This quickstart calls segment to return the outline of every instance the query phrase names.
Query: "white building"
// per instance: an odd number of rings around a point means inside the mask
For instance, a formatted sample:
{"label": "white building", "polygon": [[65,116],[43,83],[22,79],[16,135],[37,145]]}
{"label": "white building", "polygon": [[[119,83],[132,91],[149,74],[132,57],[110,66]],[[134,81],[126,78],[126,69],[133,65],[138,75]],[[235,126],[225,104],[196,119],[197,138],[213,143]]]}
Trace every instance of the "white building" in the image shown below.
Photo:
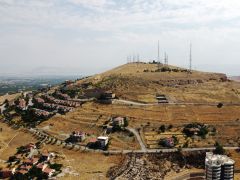
{"label": "white building", "polygon": [[102,148],[106,147],[109,141],[109,137],[105,136],[99,136],[97,139],[97,140]]}
{"label": "white building", "polygon": [[234,167],[235,161],[231,159],[227,156],[223,155],[214,155],[213,153],[209,152],[206,153],[205,166],[206,176],[206,180],[233,180],[234,178]]}

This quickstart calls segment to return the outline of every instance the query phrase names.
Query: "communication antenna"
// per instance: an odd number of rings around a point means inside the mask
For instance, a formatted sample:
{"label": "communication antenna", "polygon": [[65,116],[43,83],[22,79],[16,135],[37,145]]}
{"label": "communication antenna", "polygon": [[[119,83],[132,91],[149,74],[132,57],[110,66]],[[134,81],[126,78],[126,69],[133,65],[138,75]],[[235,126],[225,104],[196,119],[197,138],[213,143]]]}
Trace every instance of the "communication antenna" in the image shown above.
{"label": "communication antenna", "polygon": [[190,55],[189,59],[190,63],[189,61],[190,65],[189,63],[189,69],[191,73],[192,69],[192,43],[190,43]]}
{"label": "communication antenna", "polygon": [[159,39],[158,41],[158,58],[157,56],[158,69],[160,69],[160,59],[159,46]]}
{"label": "communication antenna", "polygon": [[129,63],[132,63],[132,57],[133,56],[129,55]]}
{"label": "communication antenna", "polygon": [[168,55],[167,53],[166,58],[167,66],[169,64],[168,61]]}
{"label": "communication antenna", "polygon": [[160,62],[159,49],[159,39],[158,41],[158,54],[157,61]]}
{"label": "communication antenna", "polygon": [[167,65],[167,55],[165,51],[164,56],[164,64]]}
{"label": "communication antenna", "polygon": [[136,57],[135,59],[135,54],[133,54],[133,63],[135,63]]}

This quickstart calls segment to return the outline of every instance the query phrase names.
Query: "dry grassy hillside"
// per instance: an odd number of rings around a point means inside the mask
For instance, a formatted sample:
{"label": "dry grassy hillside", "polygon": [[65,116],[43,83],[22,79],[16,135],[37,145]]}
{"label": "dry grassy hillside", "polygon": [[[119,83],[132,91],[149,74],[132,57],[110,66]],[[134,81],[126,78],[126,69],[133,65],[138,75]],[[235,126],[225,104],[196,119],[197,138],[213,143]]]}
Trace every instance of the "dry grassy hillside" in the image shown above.
{"label": "dry grassy hillside", "polygon": [[126,64],[101,74],[96,75],[86,79],[77,82],[78,85],[84,82],[89,82],[94,83],[95,87],[113,91],[119,98],[124,99],[149,103],[152,102],[156,102],[156,93],[165,94],[171,102],[235,102],[240,103],[240,83],[228,80],[227,79],[226,75],[217,73],[210,73],[194,71],[191,74],[184,69],[172,66],[166,66],[174,71],[168,72],[155,72],[158,68],[158,64],[131,63],[133,64]]}
{"label": "dry grassy hillside", "polygon": [[7,95],[0,96],[0,104],[2,104],[6,99],[10,101],[14,100],[14,99],[20,95],[20,93],[15,93],[17,94]]}

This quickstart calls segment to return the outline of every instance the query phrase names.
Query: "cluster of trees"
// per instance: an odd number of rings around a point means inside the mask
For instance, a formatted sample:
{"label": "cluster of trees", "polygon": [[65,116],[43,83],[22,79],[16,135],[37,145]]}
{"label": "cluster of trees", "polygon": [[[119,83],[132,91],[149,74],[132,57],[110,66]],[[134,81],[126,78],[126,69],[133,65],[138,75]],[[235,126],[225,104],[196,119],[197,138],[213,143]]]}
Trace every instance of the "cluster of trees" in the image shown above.
{"label": "cluster of trees", "polygon": [[173,128],[173,125],[170,124],[170,125],[166,127],[165,125],[161,125],[159,128],[159,131],[163,133],[167,130],[169,130]]}
{"label": "cluster of trees", "polygon": [[208,127],[203,124],[199,123],[193,123],[186,125],[183,130],[183,133],[186,134],[187,137],[192,137],[194,135],[201,136],[199,137],[206,138],[206,136],[208,133],[209,132]]}

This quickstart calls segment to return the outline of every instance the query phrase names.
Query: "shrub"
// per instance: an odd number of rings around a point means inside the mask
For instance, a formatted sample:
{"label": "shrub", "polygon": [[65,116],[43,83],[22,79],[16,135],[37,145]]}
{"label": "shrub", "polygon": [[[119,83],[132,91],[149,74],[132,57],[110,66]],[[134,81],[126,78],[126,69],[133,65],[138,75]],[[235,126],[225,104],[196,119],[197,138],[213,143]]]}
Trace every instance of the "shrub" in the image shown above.
{"label": "shrub", "polygon": [[127,127],[129,125],[128,120],[127,118],[124,118],[124,127]]}
{"label": "shrub", "polygon": [[63,165],[61,164],[53,163],[55,164],[50,164],[49,167],[57,171],[60,171]]}
{"label": "shrub", "polygon": [[223,103],[218,103],[217,107],[220,108],[224,107],[223,106]]}
{"label": "shrub", "polygon": [[161,125],[159,129],[161,132],[165,132],[166,128],[165,125]]}

